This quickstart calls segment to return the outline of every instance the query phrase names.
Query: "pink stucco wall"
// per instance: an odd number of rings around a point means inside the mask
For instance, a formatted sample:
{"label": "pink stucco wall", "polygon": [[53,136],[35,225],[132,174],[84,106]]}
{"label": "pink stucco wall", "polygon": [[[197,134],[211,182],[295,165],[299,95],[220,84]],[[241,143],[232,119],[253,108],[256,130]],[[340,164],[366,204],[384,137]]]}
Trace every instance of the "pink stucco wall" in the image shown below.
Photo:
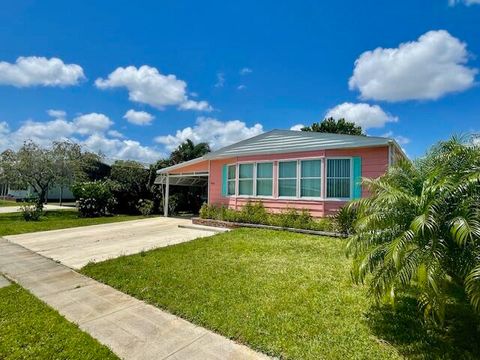
{"label": "pink stucco wall", "polygon": [[[209,203],[228,205],[230,208],[239,209],[248,201],[261,200],[266,208],[273,212],[280,212],[287,208],[308,209],[313,217],[321,217],[333,214],[344,202],[340,201],[328,200],[284,199],[277,198],[277,183],[276,179],[278,160],[293,159],[313,157],[360,156],[362,159],[362,177],[375,178],[384,174],[388,167],[388,146],[350,149],[326,150],[267,155],[251,156],[207,161],[187,166],[171,172],[176,173],[196,171],[205,171],[209,170]],[[273,193],[273,198],[265,198],[226,197],[222,196],[222,167],[226,164],[232,164],[237,162],[260,161],[269,160],[273,161],[274,170]],[[368,192],[362,188],[362,197],[368,196]]]}

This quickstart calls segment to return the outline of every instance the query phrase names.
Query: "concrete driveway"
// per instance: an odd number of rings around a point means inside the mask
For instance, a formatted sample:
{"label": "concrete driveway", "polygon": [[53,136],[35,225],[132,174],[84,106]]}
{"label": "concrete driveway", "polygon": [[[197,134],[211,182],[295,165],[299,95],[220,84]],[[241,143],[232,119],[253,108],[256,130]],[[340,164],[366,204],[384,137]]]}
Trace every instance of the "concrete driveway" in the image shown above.
{"label": "concrete driveway", "polygon": [[[18,206],[0,206],[0,214],[7,213],[9,213],[20,212],[22,204],[20,202]],[[62,206],[51,204],[46,204],[48,205],[44,205],[44,210],[75,210],[75,207],[69,206]]]}
{"label": "concrete driveway", "polygon": [[58,261],[74,269],[79,269],[90,262],[99,262],[107,259],[141,252],[141,251],[180,243],[215,234],[216,232],[196,229],[178,228],[179,225],[190,225],[192,221],[185,219],[157,217],[155,218],[129,221],[114,223],[40,232],[17,235],[4,236],[6,239],[44,256]]}

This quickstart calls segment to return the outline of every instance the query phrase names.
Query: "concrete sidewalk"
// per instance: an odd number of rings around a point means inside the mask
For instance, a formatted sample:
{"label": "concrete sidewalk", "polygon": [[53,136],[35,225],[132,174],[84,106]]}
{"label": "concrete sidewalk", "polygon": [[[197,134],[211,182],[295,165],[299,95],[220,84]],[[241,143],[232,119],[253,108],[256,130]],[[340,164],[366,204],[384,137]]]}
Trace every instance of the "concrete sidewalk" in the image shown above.
{"label": "concrete sidewalk", "polygon": [[[20,207],[24,204],[19,203],[19,206],[0,206],[0,214],[7,213],[11,213],[20,212]],[[47,204],[48,205],[44,205],[44,210],[75,210],[75,207],[69,206],[63,206]]]}
{"label": "concrete sidewalk", "polygon": [[77,324],[85,331],[102,343],[108,346],[120,357],[126,359],[269,359],[266,355],[261,354],[214,333],[161,310],[78,273],[69,268],[4,239],[0,237],[0,271],[65,316],[68,320]]}

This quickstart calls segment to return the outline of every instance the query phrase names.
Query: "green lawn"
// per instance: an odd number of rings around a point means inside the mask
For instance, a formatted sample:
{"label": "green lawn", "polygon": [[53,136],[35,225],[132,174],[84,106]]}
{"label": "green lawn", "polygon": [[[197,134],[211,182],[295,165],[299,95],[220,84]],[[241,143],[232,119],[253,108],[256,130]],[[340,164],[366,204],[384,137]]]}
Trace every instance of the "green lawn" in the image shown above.
{"label": "green lawn", "polygon": [[16,203],[18,202],[8,200],[4,200],[0,199],[0,207],[16,206],[20,206],[22,204]]}
{"label": "green lawn", "polygon": [[230,232],[169,247],[86,266],[81,272],[145,301],[269,354],[294,359],[375,359],[407,357],[413,359],[438,358],[476,358],[480,352],[474,320],[462,319],[461,312],[458,319],[447,324],[447,330],[426,329],[422,324],[415,303],[409,298],[400,299],[396,315],[390,307],[377,308],[366,295],[366,288],[353,285],[350,279],[350,262],[344,255],[344,240],[265,230],[239,229]]}
{"label": "green lawn", "polygon": [[17,285],[11,285],[0,289],[0,359],[118,359],[115,355],[107,348],[82,331],[75,325],[69,322],[54,310]]}
{"label": "green lawn", "polygon": [[58,211],[46,211],[39,221],[34,221],[26,222],[23,218],[21,213],[12,213],[0,214],[0,236],[26,233],[31,232],[42,231],[66,228],[99,224],[116,222],[146,218],[142,216],[118,215],[114,216],[93,218],[78,218],[78,212],[74,210],[60,210]]}

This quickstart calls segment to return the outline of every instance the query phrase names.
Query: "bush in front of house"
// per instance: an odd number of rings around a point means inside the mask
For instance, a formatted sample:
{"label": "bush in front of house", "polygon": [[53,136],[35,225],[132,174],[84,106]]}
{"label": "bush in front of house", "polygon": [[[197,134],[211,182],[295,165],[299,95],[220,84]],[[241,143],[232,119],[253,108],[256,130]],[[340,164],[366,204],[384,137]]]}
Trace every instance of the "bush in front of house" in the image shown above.
{"label": "bush in front of house", "polygon": [[143,216],[147,216],[153,214],[155,209],[154,203],[152,200],[146,199],[140,199],[137,204],[137,209]]}
{"label": "bush in front of house", "polygon": [[104,181],[94,181],[92,182],[85,182],[74,184],[72,187],[72,191],[77,200],[77,207],[81,217],[96,217],[111,214],[113,208],[115,204],[115,201],[108,182]]}
{"label": "bush in front of house", "polygon": [[25,221],[38,221],[43,213],[43,204],[42,204],[38,202],[36,203],[29,203],[24,205],[20,207],[20,210]]}
{"label": "bush in front of house", "polygon": [[354,228],[355,222],[357,218],[357,208],[354,203],[341,207],[338,211],[337,211],[333,217],[336,226],[339,232],[345,235],[352,235],[354,232]]}
{"label": "bush in front of house", "polygon": [[262,202],[258,201],[254,202],[248,202],[243,206],[241,210],[234,210],[224,206],[210,205],[205,203],[201,208],[199,214],[201,219],[209,219],[241,223],[270,225],[279,227],[323,231],[331,231],[335,230],[332,222],[328,219],[322,219],[316,220],[310,214],[307,209],[298,210],[291,208],[277,214],[269,213],[265,208]]}

